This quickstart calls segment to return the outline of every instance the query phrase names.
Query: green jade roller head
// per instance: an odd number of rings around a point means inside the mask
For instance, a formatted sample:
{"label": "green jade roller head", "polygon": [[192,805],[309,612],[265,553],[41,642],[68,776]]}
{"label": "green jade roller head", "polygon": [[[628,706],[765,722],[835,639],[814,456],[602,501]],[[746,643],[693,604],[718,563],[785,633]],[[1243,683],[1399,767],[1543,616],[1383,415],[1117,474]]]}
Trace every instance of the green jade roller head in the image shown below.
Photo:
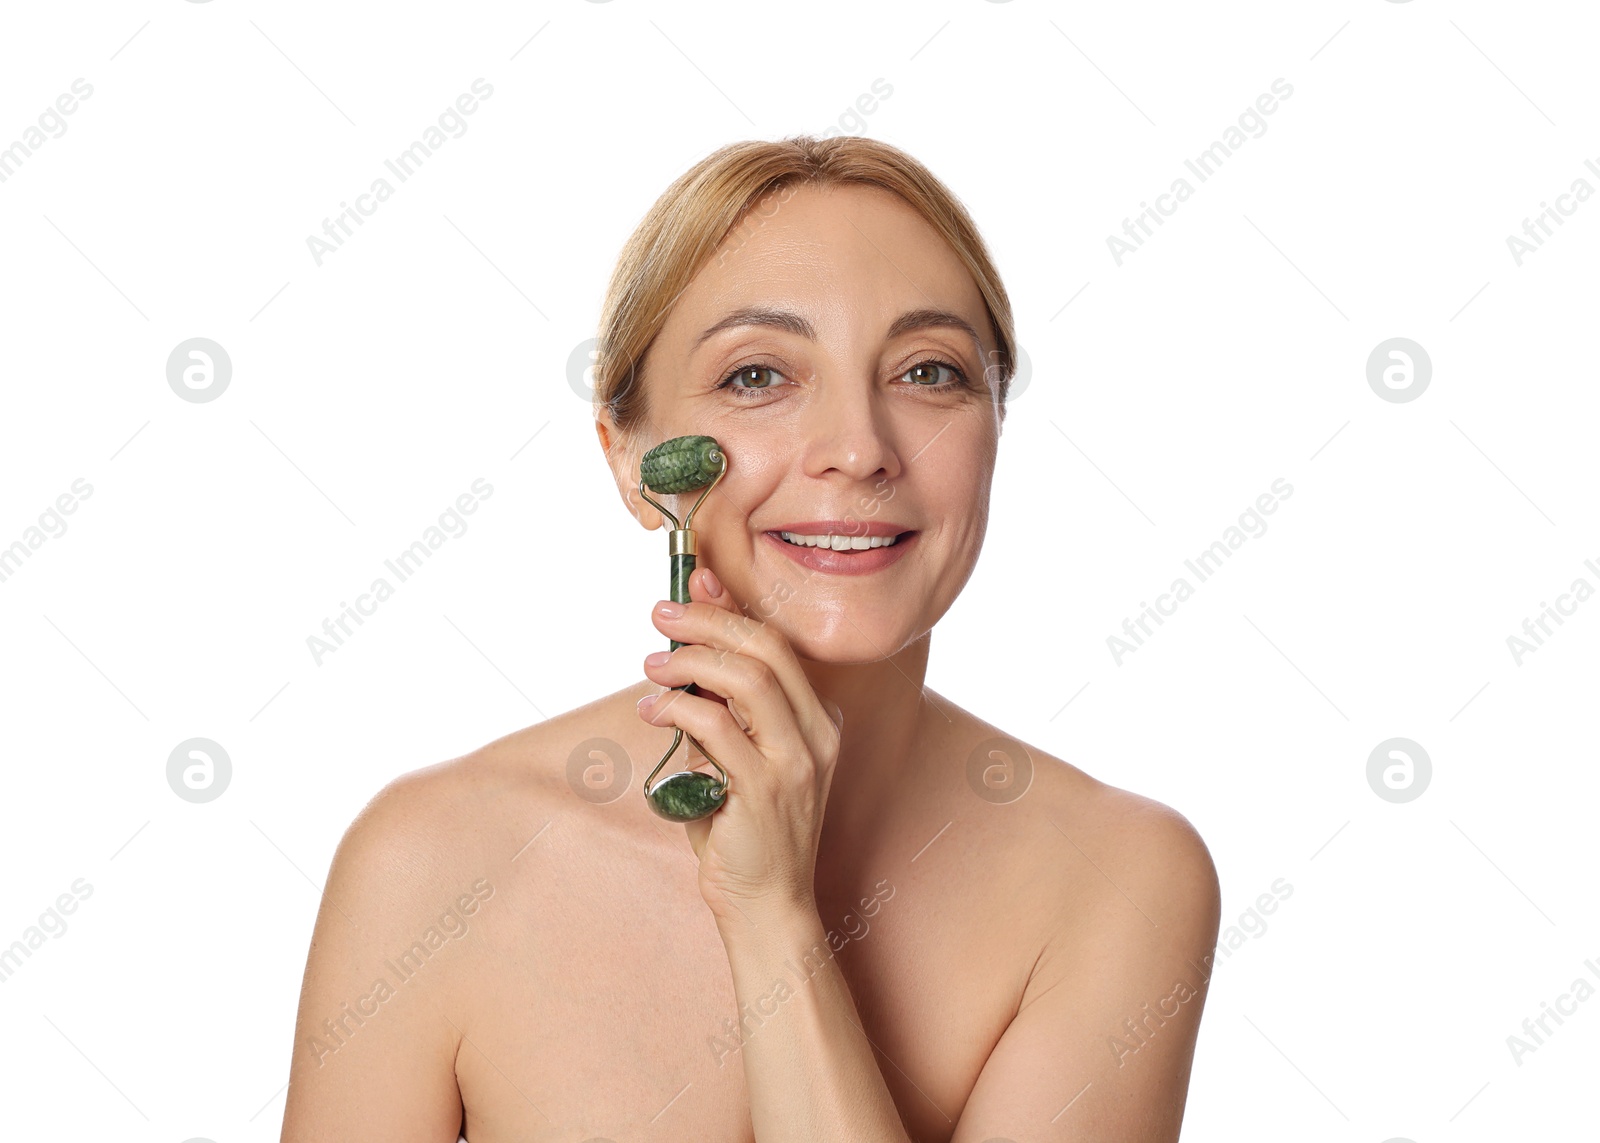
{"label": "green jade roller head", "polygon": [[[691,526],[694,514],[727,470],[728,458],[714,438],[701,435],[674,437],[649,450],[641,460],[640,495],[674,524],[668,538],[671,567],[670,599],[682,603],[690,603],[689,578],[696,565],[696,535]],[[690,769],[672,774],[652,786],[653,781],[685,737],[682,727],[674,727],[673,741],[644,782],[643,791],[652,809],[660,816],[679,823],[707,817],[723,805],[729,785],[728,774],[698,740],[689,735],[690,742],[712,763],[721,779]],[[647,488],[663,495],[687,493],[703,487],[703,491],[680,525],[675,515],[649,495]],[[671,689],[697,693],[693,683]],[[670,639],[670,649],[675,650],[683,644]]]}

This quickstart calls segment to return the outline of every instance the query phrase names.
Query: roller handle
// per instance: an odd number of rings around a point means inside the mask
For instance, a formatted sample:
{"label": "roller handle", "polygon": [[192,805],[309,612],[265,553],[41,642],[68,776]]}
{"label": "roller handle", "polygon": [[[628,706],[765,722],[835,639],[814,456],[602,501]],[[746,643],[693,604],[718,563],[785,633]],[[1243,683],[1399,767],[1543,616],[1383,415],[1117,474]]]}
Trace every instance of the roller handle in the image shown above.
{"label": "roller handle", "polygon": [[[696,566],[696,556],[687,552],[670,555],[671,571],[670,600],[686,604],[690,602],[689,579]],[[696,695],[695,685],[691,683],[672,688]],[[669,640],[669,650],[676,650],[684,644],[676,640]]]}

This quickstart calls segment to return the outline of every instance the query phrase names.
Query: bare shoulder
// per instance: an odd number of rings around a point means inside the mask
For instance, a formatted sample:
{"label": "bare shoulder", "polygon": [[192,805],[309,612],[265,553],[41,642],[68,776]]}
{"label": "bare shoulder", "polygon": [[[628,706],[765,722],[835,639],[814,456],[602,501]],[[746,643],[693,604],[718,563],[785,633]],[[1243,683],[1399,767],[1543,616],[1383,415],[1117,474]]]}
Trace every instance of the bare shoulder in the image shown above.
{"label": "bare shoulder", "polygon": [[1044,778],[1040,791],[1071,857],[1076,856],[1094,866],[1094,875],[1074,878],[1103,909],[1122,916],[1131,932],[1162,929],[1166,936],[1197,952],[1213,947],[1220,917],[1220,883],[1210,851],[1197,829],[1183,813],[1155,799],[1099,781],[1078,768],[1045,753],[1043,765],[1056,779]]}
{"label": "bare shoulder", "polygon": [[618,745],[596,733],[597,728],[610,722],[621,705],[631,709],[633,699],[656,688],[637,683],[494,740],[457,757],[408,771],[392,779],[377,793],[357,820],[438,832],[482,822],[488,810],[515,802],[557,796],[567,789],[567,762],[580,747],[597,743]]}
{"label": "bare shoulder", "polygon": [[1161,895],[1200,901],[1218,896],[1218,879],[1209,849],[1191,821],[1176,809],[1155,799],[1099,781],[1078,768],[1046,754],[1047,763],[1059,774],[1055,802],[1063,817],[1075,825],[1087,843],[1095,845],[1102,865],[1115,867],[1137,883],[1165,887]]}
{"label": "bare shoulder", "polygon": [[501,833],[510,833],[507,819],[540,783],[538,727],[530,727],[457,757],[400,773],[384,782],[347,826],[334,855],[323,906],[368,932],[393,939],[407,935],[424,920],[455,907],[473,894],[472,883],[493,870]]}
{"label": "bare shoulder", "polygon": [[1220,913],[1218,878],[1209,851],[1193,823],[1169,805],[1100,780],[1076,766],[977,720],[955,745],[962,760],[992,737],[996,751],[1029,778],[991,806],[979,801],[970,819],[986,823],[985,840],[1001,859],[988,865],[1008,867],[1007,915],[1017,917],[1022,987],[1003,1033],[993,1046],[963,1110],[956,1134],[966,1140],[1010,1133],[1005,1126],[1026,1120],[1056,1123],[1072,1108],[1063,1126],[1082,1138],[1161,1140],[1178,1139]]}
{"label": "bare shoulder", "polygon": [[1035,860],[1028,862],[1060,886],[1075,915],[1085,908],[1130,916],[1135,925],[1156,926],[1184,936],[1184,944],[1213,943],[1220,913],[1220,886],[1212,856],[1198,830],[1179,810],[1152,798],[1100,781],[1085,770],[947,703],[970,726],[966,736],[1000,738],[1016,744],[1014,764],[1026,771],[1027,789],[1015,799],[1018,810],[1042,827],[1025,831]]}
{"label": "bare shoulder", "polygon": [[506,862],[528,838],[528,831],[551,821],[565,829],[578,826],[565,818],[582,816],[582,829],[615,827],[625,815],[610,812],[596,816],[642,778],[639,768],[645,757],[643,724],[632,725],[633,701],[654,688],[642,681],[489,742],[460,756],[398,774],[377,792],[353,822],[349,832],[370,845],[400,847],[409,852],[412,868],[455,877]]}
{"label": "bare shoulder", "polygon": [[495,828],[494,809],[512,772],[502,752],[488,750],[404,773],[385,783],[350,822],[335,850],[308,952],[297,1017],[283,1135],[285,1143],[337,1138],[359,1143],[406,1138],[453,1138],[463,1118],[456,1069],[475,964],[484,949],[483,903],[495,896],[501,877],[485,860]]}
{"label": "bare shoulder", "polygon": [[485,747],[466,755],[404,772],[388,780],[359,811],[346,830],[335,859],[335,868],[345,867],[348,875],[401,881],[417,891],[455,879],[467,854],[463,843],[484,826],[486,808],[504,804],[501,795],[507,793],[508,777],[500,761]]}
{"label": "bare shoulder", "polygon": [[[596,832],[568,816],[593,808],[567,789],[567,761],[597,729],[601,713],[591,705],[492,741],[458,757],[403,772],[385,782],[353,817],[336,847],[309,949],[297,1020],[285,1140],[340,1138],[352,1140],[445,1137],[460,1124],[461,1104],[454,1067],[464,1032],[481,1011],[476,983],[496,957],[498,936],[515,930],[529,899],[529,862],[513,864],[545,825],[566,834],[560,851],[568,862],[583,860]],[[596,702],[616,702],[622,692]]]}

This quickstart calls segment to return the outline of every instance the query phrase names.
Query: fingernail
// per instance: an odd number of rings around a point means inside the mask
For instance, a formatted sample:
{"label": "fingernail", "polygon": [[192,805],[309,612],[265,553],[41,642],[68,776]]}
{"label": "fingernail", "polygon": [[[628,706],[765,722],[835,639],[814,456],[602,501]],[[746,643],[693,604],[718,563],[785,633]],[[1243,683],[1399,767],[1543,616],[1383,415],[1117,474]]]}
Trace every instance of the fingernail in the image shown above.
{"label": "fingernail", "polygon": [[703,584],[708,594],[713,598],[720,598],[723,592],[723,588],[715,574],[709,568],[704,569]]}
{"label": "fingernail", "polygon": [[666,618],[678,618],[682,616],[684,612],[684,605],[671,601],[667,601],[659,604],[657,608],[657,614]]}
{"label": "fingernail", "polygon": [[644,661],[647,666],[654,667],[659,667],[665,665],[671,658],[670,652],[662,651],[658,651],[646,656]]}
{"label": "fingernail", "polygon": [[636,705],[638,710],[642,712],[648,711],[650,707],[656,700],[657,695],[646,695],[638,701]]}

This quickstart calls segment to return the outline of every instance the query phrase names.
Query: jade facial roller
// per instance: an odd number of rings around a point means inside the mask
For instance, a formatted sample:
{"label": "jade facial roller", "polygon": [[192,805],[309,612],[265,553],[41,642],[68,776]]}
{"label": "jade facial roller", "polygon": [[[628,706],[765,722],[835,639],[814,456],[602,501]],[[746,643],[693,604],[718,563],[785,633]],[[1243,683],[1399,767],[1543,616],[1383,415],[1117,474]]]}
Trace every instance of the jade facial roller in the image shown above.
{"label": "jade facial roller", "polygon": [[[692,517],[727,470],[727,457],[713,437],[699,435],[672,438],[646,452],[641,461],[640,495],[674,524],[669,534],[669,553],[671,564],[671,600],[690,603],[689,579],[696,565],[696,534],[691,528]],[[689,736],[690,742],[711,762],[721,777],[716,779],[705,773],[691,770],[677,772],[651,785],[685,736],[681,727],[674,727],[673,741],[644,782],[643,792],[655,813],[671,821],[688,822],[708,816],[723,805],[729,784],[728,774],[696,738]],[[675,515],[648,494],[647,487],[664,496],[705,488],[680,525]],[[673,688],[689,694],[697,693],[693,683]],[[670,639],[670,650],[675,650],[684,644]]]}

